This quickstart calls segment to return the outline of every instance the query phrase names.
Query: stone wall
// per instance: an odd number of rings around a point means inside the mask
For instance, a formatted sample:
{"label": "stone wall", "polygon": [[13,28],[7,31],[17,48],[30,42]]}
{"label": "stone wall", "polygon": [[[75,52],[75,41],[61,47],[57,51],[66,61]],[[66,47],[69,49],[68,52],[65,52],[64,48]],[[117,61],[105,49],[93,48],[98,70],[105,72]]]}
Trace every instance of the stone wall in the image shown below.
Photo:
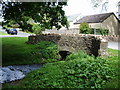
{"label": "stone wall", "polygon": [[107,44],[109,44],[105,41],[99,40],[101,39],[94,36],[86,35],[88,36],[76,34],[70,35],[72,34],[68,35],[62,34],[64,35],[56,34],[42,34],[44,35],[29,36],[28,41],[28,43],[33,44],[35,44],[41,41],[50,41],[55,43],[59,45],[58,46],[61,52],[62,51],[77,52],[82,50],[83,51],[84,51],[89,54],[93,54],[95,56],[102,55],[106,55],[107,53],[106,54],[107,50]]}
{"label": "stone wall", "polygon": [[49,30],[45,29],[47,30],[43,31],[43,34],[76,34],[90,36],[88,35],[92,36],[96,36],[101,38],[106,39],[111,42],[118,42],[119,41],[120,43],[120,34],[118,35],[101,35],[87,34],[79,34],[79,30],[80,32],[79,28],[72,28],[68,30],[67,29],[63,29],[57,30],[55,29]]}
{"label": "stone wall", "polygon": [[103,37],[105,38],[110,42],[120,42],[120,36],[118,35],[107,35]]}
{"label": "stone wall", "polygon": [[88,34],[86,35],[94,36],[101,39],[101,40],[104,39],[108,41],[109,42],[120,42],[120,35],[96,35],[92,34]]}

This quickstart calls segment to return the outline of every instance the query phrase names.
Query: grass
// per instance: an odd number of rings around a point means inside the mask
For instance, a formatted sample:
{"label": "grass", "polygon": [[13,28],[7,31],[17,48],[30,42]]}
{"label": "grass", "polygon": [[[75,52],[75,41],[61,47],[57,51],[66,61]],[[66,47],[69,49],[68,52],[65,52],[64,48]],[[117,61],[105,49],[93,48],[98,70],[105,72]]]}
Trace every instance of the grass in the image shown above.
{"label": "grass", "polygon": [[120,81],[119,82],[120,78],[120,68],[119,70],[120,64],[120,60],[119,62],[120,58],[120,55],[119,57],[120,53],[120,50],[108,49],[109,56],[104,58],[108,60],[109,60],[109,66],[115,69],[116,73],[116,77],[110,81],[110,82],[106,84],[105,88],[119,88],[120,86],[119,87]]}
{"label": "grass", "polygon": [[2,38],[2,64],[3,66],[12,65],[28,64],[42,63],[41,62],[41,61],[39,57],[33,54],[33,50],[34,51],[36,50],[36,46],[34,45],[27,44],[26,41],[29,40],[25,37],[9,37],[5,38]]}
{"label": "grass", "polygon": [[[3,49],[2,58],[2,62],[3,66],[12,65],[28,64],[42,63],[41,62],[41,58],[33,54],[33,51],[36,51],[36,46],[34,45],[32,45],[25,43],[27,40],[27,38],[25,37],[11,37],[7,38],[2,38],[2,51]],[[115,69],[116,72],[120,72],[119,65],[120,67],[119,59],[120,57],[118,56],[120,53],[120,51],[111,49],[108,49],[109,56],[107,57],[105,57],[103,58],[109,61],[109,67],[113,67],[111,68]],[[118,83],[119,83],[118,79],[120,75],[120,73],[117,73],[114,79],[113,79],[104,86],[104,88],[117,88],[119,87]],[[3,87],[7,87],[9,86],[11,87],[12,85],[13,84],[9,85],[11,84],[4,84]],[[26,80],[30,79],[31,78],[27,78]],[[33,75],[32,72],[30,75]],[[36,71],[33,72],[36,73]],[[56,73],[58,72],[56,71],[55,71]],[[19,85],[19,84],[20,83],[16,84]],[[21,82],[23,81],[22,79]],[[50,70],[52,70],[51,68]],[[37,72],[39,72],[38,70]],[[31,77],[33,76],[29,76]]]}
{"label": "grass", "polygon": [[0,35],[7,35],[9,34],[5,33],[0,32]]}
{"label": "grass", "polygon": [[[55,88],[57,85],[61,87],[63,86],[64,88],[71,87],[80,88],[76,86],[78,85],[83,86],[83,88],[85,88],[84,86],[84,82],[80,85],[79,83],[80,83],[79,81],[80,78],[76,79],[74,76],[79,75],[78,70],[79,70],[80,72],[79,67],[84,70],[84,67],[80,65],[82,63],[82,65],[86,65],[87,64],[87,67],[88,69],[89,64],[93,63],[93,65],[100,64],[93,62],[96,59],[94,59],[92,57],[84,55],[84,54],[78,57],[75,57],[79,54],[76,54],[71,57],[70,58],[70,59],[74,59],[70,61],[68,56],[67,61],[61,61],[54,63],[50,63],[45,66],[44,67],[29,73],[25,78],[19,81],[10,83],[3,84],[3,87],[6,88],[23,88],[21,87],[30,88],[35,88],[37,87],[48,88],[46,87],[51,88],[49,87]],[[118,72],[116,71],[120,69],[119,68],[115,66],[118,65],[118,50],[109,49],[109,57],[105,58],[103,58],[109,60],[109,64],[108,62],[109,67],[111,67],[115,70],[117,70],[114,72]],[[110,81],[105,84],[103,88],[119,88],[118,83],[118,75],[116,74],[112,74],[115,75],[113,79],[109,79]],[[106,72],[106,78],[108,73],[109,74],[112,72],[110,71],[105,71],[107,70],[107,67],[103,67],[99,70],[101,71],[102,68],[104,68],[103,71]],[[106,65],[103,61],[105,60],[101,59],[99,60],[101,61],[97,61],[97,59],[96,62],[100,62],[102,66]],[[90,72],[94,72],[89,75],[93,75],[95,74],[94,71],[87,71]],[[103,77],[97,73],[99,76],[97,79],[99,79]],[[91,78],[93,82],[96,77],[93,77]],[[85,73],[81,71],[81,75],[83,75],[82,73],[86,74],[86,71]],[[87,62],[89,62],[87,61],[90,60],[91,63],[89,63],[88,65]],[[89,83],[86,83],[85,86],[86,84],[89,88]],[[82,62],[80,61],[81,63],[79,63],[80,58],[81,58]],[[94,68],[89,68],[90,70],[97,67],[92,67]],[[59,81],[61,83],[58,83],[58,79]],[[87,60],[87,59],[84,58],[88,58],[88,60]],[[97,72],[99,72],[98,69]],[[84,80],[83,81],[87,81],[85,80]],[[99,87],[99,82],[98,85]],[[77,60],[78,58],[79,60]],[[104,70],[105,68],[106,70]],[[110,70],[112,70],[111,68]],[[76,71],[77,69],[77,73]],[[97,80],[96,82],[98,82]],[[79,82],[77,83],[75,82]],[[95,88],[94,86],[93,88]]]}

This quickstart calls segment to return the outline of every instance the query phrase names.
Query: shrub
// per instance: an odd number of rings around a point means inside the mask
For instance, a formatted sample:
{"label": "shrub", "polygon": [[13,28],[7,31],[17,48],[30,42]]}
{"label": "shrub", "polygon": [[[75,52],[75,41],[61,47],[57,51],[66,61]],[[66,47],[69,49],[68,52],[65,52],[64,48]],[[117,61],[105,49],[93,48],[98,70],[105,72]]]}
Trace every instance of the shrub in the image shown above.
{"label": "shrub", "polygon": [[[108,35],[109,30],[101,28],[97,29],[96,30],[96,34],[99,35]],[[94,28],[93,31],[94,33]]]}
{"label": "shrub", "polygon": [[99,31],[101,35],[108,35],[108,32],[109,30],[101,28],[100,27]]}
{"label": "shrub", "polygon": [[114,74],[113,70],[109,67],[108,66],[108,62],[105,60],[100,58],[96,58],[96,59],[92,56],[90,56],[84,53],[74,53],[76,54],[72,54],[65,60],[67,61],[61,61],[53,63],[46,64],[44,67],[34,71],[28,74],[19,85],[15,86],[12,87],[14,87],[35,88],[101,88],[107,83],[105,82],[109,82],[110,79],[113,78]]}
{"label": "shrub", "polygon": [[[37,54],[40,58],[42,58],[43,61],[41,61],[45,63],[46,62],[56,61],[56,59],[59,59],[59,55],[58,52],[59,54],[58,46],[54,43],[46,41],[41,41],[40,43],[36,44],[36,48],[35,53],[33,50],[33,53]],[[37,51],[36,52],[36,50],[37,50]]]}
{"label": "shrub", "polygon": [[42,27],[38,24],[33,24],[32,29],[32,31],[36,34],[42,34],[42,31],[45,29]]}
{"label": "shrub", "polygon": [[80,29],[80,33],[87,34],[91,34],[92,33],[92,29],[89,27],[88,23],[84,22],[82,24],[81,22]]}

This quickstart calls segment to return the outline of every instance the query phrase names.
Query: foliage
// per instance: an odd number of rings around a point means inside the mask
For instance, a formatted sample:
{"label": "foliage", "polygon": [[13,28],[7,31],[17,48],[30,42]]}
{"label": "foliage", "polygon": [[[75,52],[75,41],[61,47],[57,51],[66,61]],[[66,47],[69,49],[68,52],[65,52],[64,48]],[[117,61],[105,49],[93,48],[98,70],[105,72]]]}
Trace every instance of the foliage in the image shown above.
{"label": "foliage", "polygon": [[108,35],[108,32],[109,30],[101,28],[99,30],[100,35]]}
{"label": "foliage", "polygon": [[38,24],[34,24],[32,27],[32,32],[36,34],[42,34],[42,31],[45,29],[41,29],[43,28]]}
{"label": "foliage", "polygon": [[104,57],[105,60],[106,58],[109,62],[109,66],[115,69],[116,75],[116,77],[114,79],[110,80],[111,81],[107,83],[104,87],[107,88],[119,88],[119,87],[120,80],[119,82],[120,75],[120,68],[119,70],[120,65],[119,60],[120,60],[119,53],[120,55],[120,50],[108,49],[108,52],[109,56],[108,57]]}
{"label": "foliage", "polygon": [[[87,34],[94,34],[94,29],[90,28],[89,24],[85,22],[83,22],[82,24],[81,22],[80,29],[80,33]],[[96,29],[96,34],[101,35],[108,35],[108,32],[109,30],[102,28],[98,28],[100,29]]]}
{"label": "foliage", "polygon": [[114,70],[112,69],[108,66],[108,62],[106,60],[99,58],[99,57],[95,59],[95,58],[84,53],[80,53],[82,52],[78,53],[72,54],[65,60],[67,61],[61,61],[53,63],[46,64],[44,67],[34,71],[30,73],[21,81],[19,85],[13,86],[8,86],[11,88],[21,88],[19,87],[26,88],[61,88],[101,88],[107,83],[105,82],[109,82],[110,79],[113,78],[114,74]]}
{"label": "foliage", "polygon": [[88,23],[84,22],[80,24],[80,33],[87,34],[91,34],[92,33],[92,29],[90,28]]}
{"label": "foliage", "polygon": [[57,53],[59,53],[58,46],[55,44],[51,42],[46,41],[42,41],[36,45],[38,47],[35,47],[39,50],[35,53],[39,53],[40,56],[44,59],[58,59],[59,58],[59,54]]}
{"label": "foliage", "polygon": [[92,3],[93,7],[97,8],[101,5],[102,1],[103,0],[91,0],[91,5]]}
{"label": "foliage", "polygon": [[[100,29],[96,29],[96,34],[99,35],[108,35],[109,31],[109,30],[102,28],[98,28]],[[94,28],[93,31],[91,32],[94,32]]]}
{"label": "foliage", "polygon": [[62,9],[63,6],[67,4],[67,2],[58,2],[58,4],[55,2],[2,2],[2,7],[3,15],[4,19],[8,22],[12,21],[10,20],[17,22],[15,23],[19,24],[23,31],[26,30],[27,30],[31,31],[32,25],[27,23],[29,20],[29,19],[33,19],[35,23],[39,23],[41,26],[42,27],[49,29],[53,27],[54,26],[58,29],[60,29],[62,25],[63,26],[68,27],[67,20],[66,15],[65,17],[65,13]]}
{"label": "foliage", "polygon": [[10,21],[5,24],[2,24],[7,26],[7,28],[18,28],[19,26],[20,25],[16,24],[16,22],[11,20],[12,21]]}

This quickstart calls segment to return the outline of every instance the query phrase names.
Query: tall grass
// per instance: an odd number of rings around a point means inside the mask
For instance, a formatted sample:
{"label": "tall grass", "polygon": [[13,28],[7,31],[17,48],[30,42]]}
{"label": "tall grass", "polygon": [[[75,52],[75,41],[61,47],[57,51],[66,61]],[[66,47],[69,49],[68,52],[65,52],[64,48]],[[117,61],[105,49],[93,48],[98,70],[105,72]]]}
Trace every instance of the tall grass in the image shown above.
{"label": "tall grass", "polygon": [[39,60],[41,59],[32,54],[32,51],[36,49],[35,45],[31,45],[26,43],[27,39],[26,37],[8,37],[6,38],[2,38],[2,65],[4,66],[9,65],[13,65],[28,64],[33,64],[42,62]]}

